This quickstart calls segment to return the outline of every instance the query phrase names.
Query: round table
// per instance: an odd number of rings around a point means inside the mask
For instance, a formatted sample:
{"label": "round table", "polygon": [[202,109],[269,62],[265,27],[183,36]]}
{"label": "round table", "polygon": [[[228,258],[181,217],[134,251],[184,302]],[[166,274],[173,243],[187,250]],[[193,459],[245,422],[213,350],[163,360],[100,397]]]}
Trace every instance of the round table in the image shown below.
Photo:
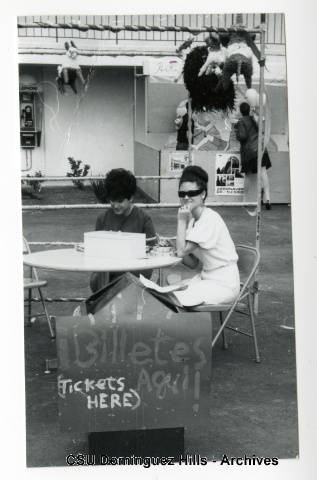
{"label": "round table", "polygon": [[[119,259],[111,258],[89,257],[82,252],[78,251],[74,248],[68,248],[66,249],[46,250],[23,255],[23,263],[28,266],[61,271],[84,272],[110,272],[133,271],[159,269],[159,282],[161,285],[161,268],[171,266],[181,262],[181,258],[173,256],[154,256],[149,255],[144,258],[136,259]],[[47,370],[57,368],[57,360],[52,358],[51,362],[47,360]]]}
{"label": "round table", "polygon": [[167,267],[181,262],[181,258],[173,256],[153,256],[149,255],[144,258],[136,259],[132,258],[122,259],[111,258],[89,257],[73,248],[61,249],[41,251],[23,255],[23,261],[25,265],[46,269],[60,270],[65,271],[88,272],[112,272],[129,271],[148,270]]}

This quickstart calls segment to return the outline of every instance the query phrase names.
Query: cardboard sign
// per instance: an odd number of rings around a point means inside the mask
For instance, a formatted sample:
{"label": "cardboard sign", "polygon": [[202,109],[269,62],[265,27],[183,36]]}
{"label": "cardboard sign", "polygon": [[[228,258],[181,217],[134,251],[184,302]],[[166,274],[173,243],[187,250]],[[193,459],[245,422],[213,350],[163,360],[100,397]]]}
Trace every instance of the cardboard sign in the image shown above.
{"label": "cardboard sign", "polygon": [[209,398],[211,367],[211,321],[208,313],[176,313],[136,282],[129,282],[120,292],[116,286],[114,298],[106,292],[107,302],[98,312],[79,317],[59,317],[56,322],[57,334],[59,415],[62,429],[70,431],[96,432],[101,431],[177,427],[206,421],[210,406]]}

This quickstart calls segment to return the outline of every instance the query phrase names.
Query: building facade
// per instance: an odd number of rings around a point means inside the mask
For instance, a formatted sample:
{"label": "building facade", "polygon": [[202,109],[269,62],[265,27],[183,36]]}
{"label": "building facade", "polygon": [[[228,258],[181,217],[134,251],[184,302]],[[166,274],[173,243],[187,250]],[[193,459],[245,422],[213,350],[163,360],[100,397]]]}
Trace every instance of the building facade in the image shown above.
{"label": "building facade", "polygon": [[[69,169],[68,156],[90,165],[92,175],[105,174],[109,169],[120,166],[135,171],[146,168],[137,158],[139,149],[136,143],[142,144],[159,153],[175,133],[174,123],[176,107],[188,94],[182,81],[175,83],[173,68],[180,69],[182,61],[176,53],[176,49],[183,43],[196,28],[212,26],[216,28],[229,27],[237,22],[237,15],[208,14],[200,15],[68,16],[38,16],[18,18],[18,35],[21,109],[21,171],[25,174],[33,174],[38,171],[47,176],[64,176]],[[242,14],[238,20],[247,28],[253,29],[261,25],[266,29],[266,53],[268,69],[265,73],[267,91],[275,107],[272,111],[272,148],[274,152],[288,152],[288,130],[284,14]],[[79,83],[77,96],[68,86],[64,95],[58,91],[56,82],[57,68],[63,61],[65,54],[64,42],[74,42],[78,48],[80,65],[87,84],[86,90]],[[30,89],[34,88],[34,113],[39,112],[33,126],[39,132],[34,145],[24,145],[29,141],[27,127],[22,125],[25,115],[25,98],[21,94]],[[206,35],[200,34],[194,38],[198,45]],[[187,28],[191,31],[174,31],[177,26]],[[255,70],[254,83],[256,88],[259,76]]]}

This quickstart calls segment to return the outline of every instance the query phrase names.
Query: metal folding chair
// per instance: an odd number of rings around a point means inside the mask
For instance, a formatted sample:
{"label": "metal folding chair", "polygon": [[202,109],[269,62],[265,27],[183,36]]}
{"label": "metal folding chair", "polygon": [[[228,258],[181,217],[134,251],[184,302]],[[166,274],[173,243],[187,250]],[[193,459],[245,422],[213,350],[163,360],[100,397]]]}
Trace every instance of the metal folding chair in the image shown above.
{"label": "metal folding chair", "polygon": [[[260,358],[257,341],[255,324],[254,309],[254,293],[253,279],[260,260],[260,255],[258,250],[253,247],[242,245],[237,245],[236,249],[239,257],[238,264],[241,285],[239,294],[236,300],[231,304],[225,304],[211,305],[205,304],[191,308],[191,311],[200,312],[210,312],[211,316],[215,312],[219,312],[220,318],[220,327],[217,332],[212,341],[212,348],[214,347],[221,334],[224,348],[227,348],[225,333],[225,328],[232,330],[235,332],[251,337],[253,340],[255,355],[255,362],[260,363]],[[245,332],[233,327],[229,326],[228,322],[232,315],[235,311],[241,314],[250,316],[251,333]],[[246,310],[241,310],[241,306],[246,306]],[[225,314],[223,319],[224,312]]]}
{"label": "metal folding chair", "polygon": [[[33,267],[24,267],[28,271],[27,275],[24,275],[24,290],[28,290],[28,294],[24,301],[27,306],[27,313],[26,315],[31,325],[32,319],[41,316],[45,316],[47,321],[51,337],[51,338],[55,338],[55,334],[52,325],[50,317],[47,310],[45,301],[42,292],[41,288],[47,285],[47,281],[39,279],[36,269]],[[32,291],[35,287],[38,290],[40,299],[43,307],[43,313],[37,314],[32,314]],[[31,253],[28,243],[23,236],[23,254],[26,255]]]}

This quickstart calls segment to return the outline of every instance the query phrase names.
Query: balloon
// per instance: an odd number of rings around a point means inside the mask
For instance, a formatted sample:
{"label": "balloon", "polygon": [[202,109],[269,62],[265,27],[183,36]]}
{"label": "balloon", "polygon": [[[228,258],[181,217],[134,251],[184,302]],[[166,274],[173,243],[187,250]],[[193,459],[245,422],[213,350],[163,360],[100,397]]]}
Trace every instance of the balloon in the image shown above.
{"label": "balloon", "polygon": [[[260,98],[259,94],[255,89],[251,88],[246,91],[245,98],[252,108],[253,107],[259,107],[259,102]],[[265,105],[266,101],[266,96],[264,92],[263,97],[263,105]]]}

